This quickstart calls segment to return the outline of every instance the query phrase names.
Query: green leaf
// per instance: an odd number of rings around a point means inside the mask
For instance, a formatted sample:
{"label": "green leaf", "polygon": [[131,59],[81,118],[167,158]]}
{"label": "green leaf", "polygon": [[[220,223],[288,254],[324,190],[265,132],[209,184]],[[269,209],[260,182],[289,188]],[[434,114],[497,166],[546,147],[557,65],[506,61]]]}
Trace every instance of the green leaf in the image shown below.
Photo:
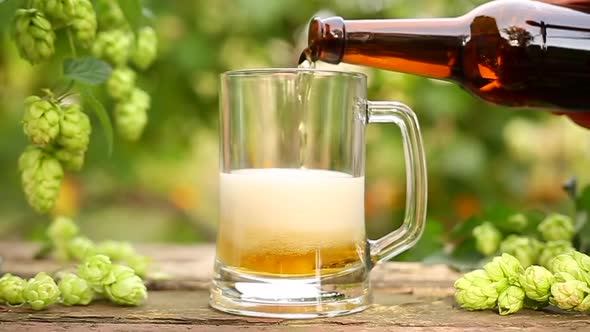
{"label": "green leaf", "polygon": [[409,250],[399,255],[395,260],[404,261],[420,261],[431,255],[434,252],[440,251],[443,247],[442,237],[444,232],[443,226],[440,222],[433,220],[427,220],[424,232],[417,244]]}
{"label": "green leaf", "polygon": [[65,77],[84,84],[97,85],[104,83],[110,76],[112,69],[109,64],[95,57],[88,56],[74,59],[70,58],[65,60],[63,66],[63,72]]}
{"label": "green leaf", "polygon": [[475,247],[475,239],[469,239],[456,246],[450,253],[443,250],[434,253],[422,261],[426,264],[445,264],[454,269],[461,271],[467,271],[479,268],[486,262],[487,258],[480,254]]}
{"label": "green leaf", "polygon": [[86,87],[80,87],[81,93],[83,97],[84,103],[88,104],[94,111],[102,127],[107,145],[108,154],[109,156],[112,154],[114,137],[112,124],[108,113],[102,104],[94,95],[91,90]]}
{"label": "green leaf", "polygon": [[141,25],[143,18],[143,11],[142,6],[140,0],[127,0],[125,1],[118,1],[119,5],[129,23],[134,31],[138,29]]}

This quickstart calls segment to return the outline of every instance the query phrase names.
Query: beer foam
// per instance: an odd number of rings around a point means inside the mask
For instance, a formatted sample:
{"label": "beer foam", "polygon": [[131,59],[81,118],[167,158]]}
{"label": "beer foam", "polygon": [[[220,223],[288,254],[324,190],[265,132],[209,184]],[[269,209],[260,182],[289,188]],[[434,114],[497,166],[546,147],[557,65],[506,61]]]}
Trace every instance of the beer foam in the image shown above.
{"label": "beer foam", "polygon": [[284,252],[306,252],[322,247],[330,247],[363,242],[365,237],[364,212],[364,177],[354,177],[345,173],[323,170],[293,169],[244,169],[228,173],[220,173],[220,239],[231,242],[241,250],[254,250],[258,251],[273,250]]}

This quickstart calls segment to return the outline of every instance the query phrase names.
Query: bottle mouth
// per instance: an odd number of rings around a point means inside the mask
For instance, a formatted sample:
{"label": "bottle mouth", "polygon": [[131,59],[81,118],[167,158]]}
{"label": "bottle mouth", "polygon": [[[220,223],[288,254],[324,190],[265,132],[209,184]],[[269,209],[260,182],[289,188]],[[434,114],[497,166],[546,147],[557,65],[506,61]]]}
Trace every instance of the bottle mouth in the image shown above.
{"label": "bottle mouth", "polygon": [[340,17],[331,17],[323,19],[314,16],[309,23],[308,38],[308,46],[301,55],[298,63],[302,63],[305,59],[314,62],[319,60],[333,64],[337,64],[341,62],[344,49],[344,38],[345,34],[344,25],[344,20]]}

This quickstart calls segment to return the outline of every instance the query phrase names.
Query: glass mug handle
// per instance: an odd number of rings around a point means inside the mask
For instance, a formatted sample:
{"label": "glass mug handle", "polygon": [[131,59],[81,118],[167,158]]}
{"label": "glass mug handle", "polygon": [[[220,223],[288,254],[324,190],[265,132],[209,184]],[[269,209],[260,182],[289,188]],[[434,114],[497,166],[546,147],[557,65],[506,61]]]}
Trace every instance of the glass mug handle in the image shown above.
{"label": "glass mug handle", "polygon": [[407,106],[398,102],[368,102],[367,109],[367,123],[394,123],[400,128],[402,136],[406,167],[406,203],[404,220],[401,227],[377,240],[369,240],[371,261],[374,265],[388,260],[412,247],[419,239],[423,232],[425,224],[427,199],[427,181],[425,157],[421,136],[417,119],[412,110]]}

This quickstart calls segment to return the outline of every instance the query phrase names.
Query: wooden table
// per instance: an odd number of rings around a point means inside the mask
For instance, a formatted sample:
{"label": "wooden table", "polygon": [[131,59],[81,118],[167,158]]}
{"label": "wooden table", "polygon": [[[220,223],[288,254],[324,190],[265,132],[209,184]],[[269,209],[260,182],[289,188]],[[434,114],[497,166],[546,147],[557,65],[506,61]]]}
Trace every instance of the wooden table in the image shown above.
{"label": "wooden table", "polygon": [[[105,303],[96,303],[86,307],[66,307],[56,304],[46,311],[36,312],[26,308],[11,308],[0,305],[0,331],[49,331],[69,329],[84,331],[234,331],[242,329],[252,331],[445,331],[511,331],[523,329],[527,331],[590,331],[590,314],[566,313],[550,310],[539,312],[524,310],[514,315],[503,317],[492,311],[468,312],[458,308],[454,302],[452,285],[458,274],[442,265],[428,266],[417,263],[387,263],[376,268],[372,273],[375,304],[369,309],[361,313],[333,318],[309,320],[288,320],[241,317],[218,312],[209,308],[207,287],[215,249],[211,245],[195,246],[165,246],[150,245],[137,247],[142,253],[153,257],[157,270],[169,277],[159,280],[149,279],[149,300],[140,308],[118,307]],[[29,277],[40,271],[56,271],[61,266],[50,260],[31,260],[36,245],[17,243],[0,243],[0,255],[4,258],[3,271]]]}

